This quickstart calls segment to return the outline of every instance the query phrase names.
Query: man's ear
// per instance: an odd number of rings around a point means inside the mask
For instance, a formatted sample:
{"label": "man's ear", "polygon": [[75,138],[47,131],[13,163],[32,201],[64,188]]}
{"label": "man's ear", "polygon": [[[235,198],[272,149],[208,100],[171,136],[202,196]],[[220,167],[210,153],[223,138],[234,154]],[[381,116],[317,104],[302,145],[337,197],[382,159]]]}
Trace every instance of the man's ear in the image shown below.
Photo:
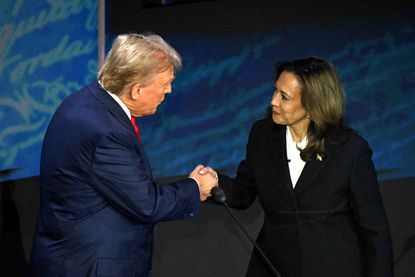
{"label": "man's ear", "polygon": [[137,83],[136,83],[132,85],[130,89],[130,95],[133,100],[138,100],[141,96],[141,89],[142,85]]}

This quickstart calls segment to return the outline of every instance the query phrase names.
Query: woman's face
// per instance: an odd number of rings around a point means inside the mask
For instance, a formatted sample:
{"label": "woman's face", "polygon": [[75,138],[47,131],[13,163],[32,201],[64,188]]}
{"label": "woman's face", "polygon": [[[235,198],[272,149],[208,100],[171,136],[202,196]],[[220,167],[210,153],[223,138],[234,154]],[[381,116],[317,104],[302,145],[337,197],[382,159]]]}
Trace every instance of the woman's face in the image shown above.
{"label": "woman's face", "polygon": [[274,122],[278,124],[285,125],[295,128],[299,128],[304,131],[307,130],[310,121],[307,117],[307,113],[304,108],[301,101],[301,86],[296,76],[292,73],[287,71],[283,71],[275,83],[275,91],[273,95],[271,103],[272,105],[272,117]]}

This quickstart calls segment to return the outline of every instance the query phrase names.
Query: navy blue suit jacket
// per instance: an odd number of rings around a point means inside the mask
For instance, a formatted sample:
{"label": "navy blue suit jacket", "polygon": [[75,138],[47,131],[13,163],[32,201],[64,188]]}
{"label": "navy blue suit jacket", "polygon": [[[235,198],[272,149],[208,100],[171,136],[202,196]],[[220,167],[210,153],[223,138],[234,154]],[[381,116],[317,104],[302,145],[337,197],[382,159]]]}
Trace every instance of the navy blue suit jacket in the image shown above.
{"label": "navy blue suit jacket", "polygon": [[54,276],[147,276],[151,263],[154,226],[157,222],[196,216],[199,208],[199,191],[196,182],[191,178],[167,185],[157,185],[153,181],[150,165],[142,146],[139,142],[129,119],[117,102],[94,81],[89,85],[65,99],[52,118],[44,139],[41,160],[40,186],[41,192],[40,210],[32,252],[30,268],[30,276]]}

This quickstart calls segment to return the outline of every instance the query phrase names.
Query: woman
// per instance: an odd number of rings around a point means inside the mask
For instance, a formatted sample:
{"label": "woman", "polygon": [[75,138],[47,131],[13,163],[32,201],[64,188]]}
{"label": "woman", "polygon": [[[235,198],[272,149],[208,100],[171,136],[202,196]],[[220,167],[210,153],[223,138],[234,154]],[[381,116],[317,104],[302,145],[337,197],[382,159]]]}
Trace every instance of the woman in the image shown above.
{"label": "woman", "polygon": [[[392,259],[391,240],[386,216],[377,181],[376,172],[371,159],[372,152],[365,140],[343,124],[342,120],[345,104],[344,90],[339,77],[333,65],[327,61],[314,57],[280,63],[277,67],[275,89],[272,99],[269,119],[259,120],[254,124],[250,133],[246,151],[246,157],[240,164],[235,179],[218,173],[219,185],[226,194],[230,206],[239,209],[244,209],[250,206],[257,196],[264,211],[264,223],[257,239],[258,244],[283,277],[313,276],[320,277],[392,277]],[[259,256],[254,252],[246,276],[272,276]]]}

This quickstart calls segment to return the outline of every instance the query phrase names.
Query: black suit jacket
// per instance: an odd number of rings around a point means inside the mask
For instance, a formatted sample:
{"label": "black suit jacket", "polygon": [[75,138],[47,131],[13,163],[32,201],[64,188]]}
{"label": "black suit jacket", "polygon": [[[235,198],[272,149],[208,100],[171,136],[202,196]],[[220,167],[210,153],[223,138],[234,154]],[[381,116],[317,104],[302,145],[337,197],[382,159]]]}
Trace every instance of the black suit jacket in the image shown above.
{"label": "black suit jacket", "polygon": [[[258,197],[264,212],[264,223],[257,240],[271,261],[283,277],[313,276],[318,277],[357,277],[361,276],[382,277],[392,277],[392,249],[388,224],[377,181],[376,173],[371,158],[372,152],[365,140],[352,131],[344,144],[338,145],[326,143],[326,158],[321,161],[317,158],[307,162],[294,189],[291,182],[286,154],[286,126],[277,125],[266,118],[255,123],[250,133],[245,160],[241,161],[235,179],[219,174],[219,185],[224,189],[230,206],[241,209],[246,208]],[[261,261],[253,254],[247,276],[271,276]]]}

